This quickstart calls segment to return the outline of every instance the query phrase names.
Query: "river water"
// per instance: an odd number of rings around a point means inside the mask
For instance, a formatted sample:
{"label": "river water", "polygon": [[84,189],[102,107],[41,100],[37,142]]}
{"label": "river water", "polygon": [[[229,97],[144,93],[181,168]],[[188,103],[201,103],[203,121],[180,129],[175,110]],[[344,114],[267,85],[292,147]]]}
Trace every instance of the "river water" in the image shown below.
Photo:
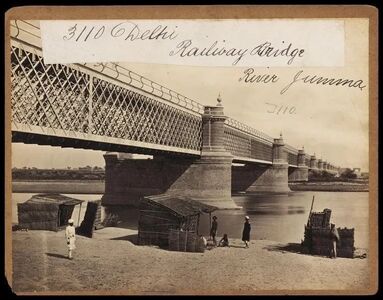
{"label": "river water", "polygon": [[[303,191],[301,192],[293,192],[288,195],[273,195],[267,194],[249,195],[241,194],[233,195],[233,199],[237,205],[243,208],[239,210],[229,210],[217,211],[212,214],[218,216],[218,238],[227,232],[229,238],[241,238],[244,216],[249,215],[251,226],[251,240],[263,239],[277,241],[285,243],[300,243],[304,235],[304,226],[307,222],[313,196],[315,196],[313,211],[319,212],[326,208],[332,209],[331,220],[338,227],[355,228],[355,247],[368,248],[369,234],[368,228],[369,216],[369,192],[313,192]],[[13,193],[12,198],[12,223],[17,223],[17,203],[21,203],[29,199],[34,194],[26,193]],[[133,209],[125,215],[127,220],[120,226],[132,227],[136,226],[138,219],[138,211]],[[208,237],[209,227],[209,214],[201,215],[199,232]],[[78,205],[74,211],[72,217],[75,221],[75,225],[82,220],[86,209],[86,203],[82,203],[81,213]],[[67,194],[67,196],[87,201],[101,199],[101,195]]]}

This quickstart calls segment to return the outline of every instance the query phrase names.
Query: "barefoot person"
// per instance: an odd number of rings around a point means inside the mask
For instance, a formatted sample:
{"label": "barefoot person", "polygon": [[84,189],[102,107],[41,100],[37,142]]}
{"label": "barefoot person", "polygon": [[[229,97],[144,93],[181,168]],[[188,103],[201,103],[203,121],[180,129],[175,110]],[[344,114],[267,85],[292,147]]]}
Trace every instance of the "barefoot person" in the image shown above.
{"label": "barefoot person", "polygon": [[338,244],[340,237],[339,239],[339,234],[337,229],[335,226],[335,224],[331,223],[331,229],[330,234],[331,242],[330,257],[332,258],[336,258],[337,256],[337,242]]}
{"label": "barefoot person", "polygon": [[221,240],[219,241],[218,246],[219,247],[229,247],[229,242],[227,234],[225,233]]}
{"label": "barefoot person", "polygon": [[249,222],[249,217],[247,216],[246,215],[245,219],[243,231],[242,236],[242,241],[246,242],[245,243],[245,248],[249,248],[250,235],[251,227],[250,223]]}
{"label": "barefoot person", "polygon": [[75,228],[73,224],[74,223],[73,219],[69,219],[68,221],[68,225],[66,228],[65,235],[67,243],[68,251],[68,257],[69,259],[73,259],[72,251],[76,248],[75,245],[75,239],[76,241],[75,232]]}
{"label": "barefoot person", "polygon": [[213,239],[214,245],[217,245],[216,237],[218,225],[217,221],[217,217],[215,216],[213,216],[213,220],[211,225],[210,236]]}

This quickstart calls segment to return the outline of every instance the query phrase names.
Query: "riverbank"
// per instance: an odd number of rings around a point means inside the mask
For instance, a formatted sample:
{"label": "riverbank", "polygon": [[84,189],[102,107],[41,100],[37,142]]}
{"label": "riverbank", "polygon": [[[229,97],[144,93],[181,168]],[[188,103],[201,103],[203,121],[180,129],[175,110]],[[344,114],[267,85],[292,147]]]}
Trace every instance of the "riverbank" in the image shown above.
{"label": "riverbank", "polygon": [[[41,292],[53,293],[66,291],[70,294],[106,291],[110,294],[255,294],[264,291],[272,291],[283,294],[288,294],[298,290],[331,290],[335,292],[347,289],[356,292],[368,288],[369,280],[368,258],[364,259],[357,258],[351,259],[343,258],[331,259],[323,257],[299,254],[299,244],[286,244],[265,240],[251,241],[250,249],[244,249],[242,241],[230,239],[232,248],[216,248],[200,253],[173,252],[150,246],[136,246],[137,230],[109,227],[96,231],[92,239],[78,236],[74,260],[67,260],[66,255],[66,245],[63,232],[37,231],[13,231],[13,290],[19,294]],[[366,251],[360,248],[359,252]]]}
{"label": "riverbank", "polygon": [[[23,181],[12,181],[12,193],[46,193],[81,194],[104,194],[105,188],[105,181],[95,180],[39,180]],[[295,183],[289,183],[289,186],[292,191],[319,191],[342,192],[368,192],[369,188],[368,183],[338,182],[299,182]]]}
{"label": "riverbank", "polygon": [[289,183],[289,186],[292,191],[319,191],[340,192],[369,192],[369,187],[368,183],[341,182],[302,182],[300,183]]}
{"label": "riverbank", "polygon": [[74,194],[104,194],[105,186],[105,181],[95,180],[39,180],[24,181],[12,181],[12,193],[51,193]]}

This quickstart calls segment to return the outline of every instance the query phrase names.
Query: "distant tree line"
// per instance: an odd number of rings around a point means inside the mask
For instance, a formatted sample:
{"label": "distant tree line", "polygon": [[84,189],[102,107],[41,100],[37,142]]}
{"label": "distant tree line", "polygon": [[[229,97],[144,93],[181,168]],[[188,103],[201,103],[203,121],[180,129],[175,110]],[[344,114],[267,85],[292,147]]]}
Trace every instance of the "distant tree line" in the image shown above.
{"label": "distant tree line", "polygon": [[326,171],[325,171],[321,170],[323,171],[310,172],[309,175],[309,181],[330,181],[335,179],[335,174],[332,174]]}
{"label": "distant tree line", "polygon": [[358,179],[357,173],[356,175],[353,170],[349,168],[346,168],[341,174],[337,175],[329,172],[325,170],[318,171],[309,173],[309,181],[343,181],[343,182],[359,180],[359,181],[363,181],[368,180],[368,178],[362,179]]}
{"label": "distant tree line", "polygon": [[12,169],[12,179],[15,180],[105,180],[105,171],[101,168],[97,167],[88,169],[87,167],[79,169],[40,169],[34,168]]}
{"label": "distant tree line", "polygon": [[342,172],[340,176],[341,178],[348,179],[356,179],[358,174],[354,173],[354,171],[349,168],[348,168]]}

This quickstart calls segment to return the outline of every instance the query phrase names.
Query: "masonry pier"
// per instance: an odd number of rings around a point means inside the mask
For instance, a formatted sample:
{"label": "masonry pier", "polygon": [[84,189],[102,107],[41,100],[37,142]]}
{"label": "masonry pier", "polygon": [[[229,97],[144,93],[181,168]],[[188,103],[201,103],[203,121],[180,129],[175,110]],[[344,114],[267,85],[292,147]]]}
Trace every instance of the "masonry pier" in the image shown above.
{"label": "masonry pier", "polygon": [[308,171],[309,169],[305,162],[305,153],[303,149],[302,150],[298,150],[298,154],[297,163],[298,161],[297,167],[293,167],[289,168],[289,172],[288,179],[289,182],[303,182],[308,181]]}
{"label": "masonry pier", "polygon": [[243,167],[233,167],[232,189],[235,191],[244,191],[247,193],[259,192],[282,193],[286,193],[290,192],[288,185],[288,166],[286,154],[284,150],[284,142],[281,134],[280,138],[274,140],[272,152],[273,155],[271,164],[259,163],[252,163],[247,164]]}
{"label": "masonry pier", "polygon": [[224,147],[224,125],[226,118],[223,111],[223,107],[219,102],[217,106],[205,106],[204,113],[202,117],[202,149],[200,158],[189,158],[163,155],[144,160],[119,158],[117,153],[109,153],[104,155],[106,165],[105,194],[103,198],[103,205],[128,205],[137,207],[140,197],[148,195],[163,194],[163,193],[176,196],[185,196],[204,203],[216,206],[221,209],[240,209],[231,198],[231,175],[232,155]]}

